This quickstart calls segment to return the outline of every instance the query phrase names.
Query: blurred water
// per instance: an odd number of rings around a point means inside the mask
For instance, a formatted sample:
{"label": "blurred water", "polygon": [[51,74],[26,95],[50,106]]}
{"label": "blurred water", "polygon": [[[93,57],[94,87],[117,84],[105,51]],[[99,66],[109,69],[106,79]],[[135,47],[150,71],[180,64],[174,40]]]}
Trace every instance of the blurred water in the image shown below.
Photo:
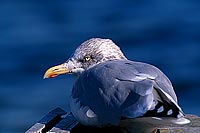
{"label": "blurred water", "polygon": [[101,0],[85,1],[61,0],[55,1],[51,0],[47,1],[31,0],[27,1],[23,0],[11,0],[7,1],[3,0],[0,3],[0,75],[0,119],[0,132],[9,133],[18,133],[23,132],[45,115],[49,111],[57,107],[61,107],[68,111],[68,96],[74,80],[73,76],[61,76],[55,79],[43,80],[43,74],[48,67],[64,62],[78,45],[89,38],[94,37],[110,38],[119,45],[129,59],[133,60],[146,62],[155,65],[165,72],[172,81],[176,90],[180,104],[185,112],[200,115],[199,97],[198,94],[200,91],[199,85],[200,73],[200,51],[200,2],[196,0],[175,0],[161,1],[157,0],[153,1],[143,0],[144,1],[135,0],[119,1],[109,0],[111,1]]}

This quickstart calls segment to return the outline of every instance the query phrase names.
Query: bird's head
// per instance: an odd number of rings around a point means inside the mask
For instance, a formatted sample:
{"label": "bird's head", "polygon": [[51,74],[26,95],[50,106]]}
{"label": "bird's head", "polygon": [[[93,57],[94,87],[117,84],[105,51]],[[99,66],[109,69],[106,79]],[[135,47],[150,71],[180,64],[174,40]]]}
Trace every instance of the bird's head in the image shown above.
{"label": "bird's head", "polygon": [[79,74],[88,69],[100,63],[107,61],[119,59],[126,59],[126,58],[123,54],[120,49],[113,41],[109,39],[93,38],[84,42],[77,48],[72,56],[65,62],[63,64],[52,67],[47,70],[44,76],[44,78],[50,78],[55,77],[61,74],[75,73]]}

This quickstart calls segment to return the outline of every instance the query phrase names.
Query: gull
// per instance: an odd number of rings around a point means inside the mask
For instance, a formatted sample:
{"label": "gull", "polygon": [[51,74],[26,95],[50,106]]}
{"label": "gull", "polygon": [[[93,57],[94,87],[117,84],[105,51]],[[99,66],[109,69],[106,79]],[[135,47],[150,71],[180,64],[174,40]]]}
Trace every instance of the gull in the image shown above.
{"label": "gull", "polygon": [[159,121],[163,118],[174,118],[176,124],[184,124],[189,123],[190,120],[184,119],[184,114],[181,108],[178,104],[177,98],[171,82],[165,74],[155,66],[145,63],[128,60],[117,45],[111,39],[93,38],[82,43],[75,51],[69,59],[62,64],[49,68],[44,75],[44,78],[52,78],[62,74],[76,74],[76,80],[72,89],[69,102],[71,111],[75,118],[82,124],[88,126],[104,127],[110,125],[119,125],[120,121],[124,119],[129,119],[146,118],[150,117]]}

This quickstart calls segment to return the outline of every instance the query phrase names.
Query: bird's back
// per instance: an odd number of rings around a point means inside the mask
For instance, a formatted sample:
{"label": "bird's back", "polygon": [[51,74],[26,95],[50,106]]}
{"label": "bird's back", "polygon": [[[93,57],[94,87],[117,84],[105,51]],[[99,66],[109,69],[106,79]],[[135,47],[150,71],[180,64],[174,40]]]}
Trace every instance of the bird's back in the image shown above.
{"label": "bird's back", "polygon": [[[159,69],[151,65],[143,63],[126,60],[114,60],[101,63],[87,70],[81,74],[75,83],[72,91],[71,100],[71,104],[70,104],[72,112],[77,119],[83,124],[88,125],[100,126],[110,124],[117,125],[122,117],[127,118],[133,118],[143,116],[153,116],[159,114],[158,116],[165,116],[170,115],[175,117],[180,114],[181,110],[177,103],[177,98],[170,81]],[[159,109],[163,103],[164,107],[164,113]],[[172,112],[169,114],[170,109]]]}

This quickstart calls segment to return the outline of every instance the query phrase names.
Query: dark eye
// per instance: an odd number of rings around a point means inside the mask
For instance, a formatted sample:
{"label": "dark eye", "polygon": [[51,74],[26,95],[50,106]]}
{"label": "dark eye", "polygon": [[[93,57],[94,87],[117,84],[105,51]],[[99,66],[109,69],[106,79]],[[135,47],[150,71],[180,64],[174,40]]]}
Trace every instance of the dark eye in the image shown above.
{"label": "dark eye", "polygon": [[87,62],[91,60],[91,57],[89,56],[85,56],[84,59],[85,62]]}

